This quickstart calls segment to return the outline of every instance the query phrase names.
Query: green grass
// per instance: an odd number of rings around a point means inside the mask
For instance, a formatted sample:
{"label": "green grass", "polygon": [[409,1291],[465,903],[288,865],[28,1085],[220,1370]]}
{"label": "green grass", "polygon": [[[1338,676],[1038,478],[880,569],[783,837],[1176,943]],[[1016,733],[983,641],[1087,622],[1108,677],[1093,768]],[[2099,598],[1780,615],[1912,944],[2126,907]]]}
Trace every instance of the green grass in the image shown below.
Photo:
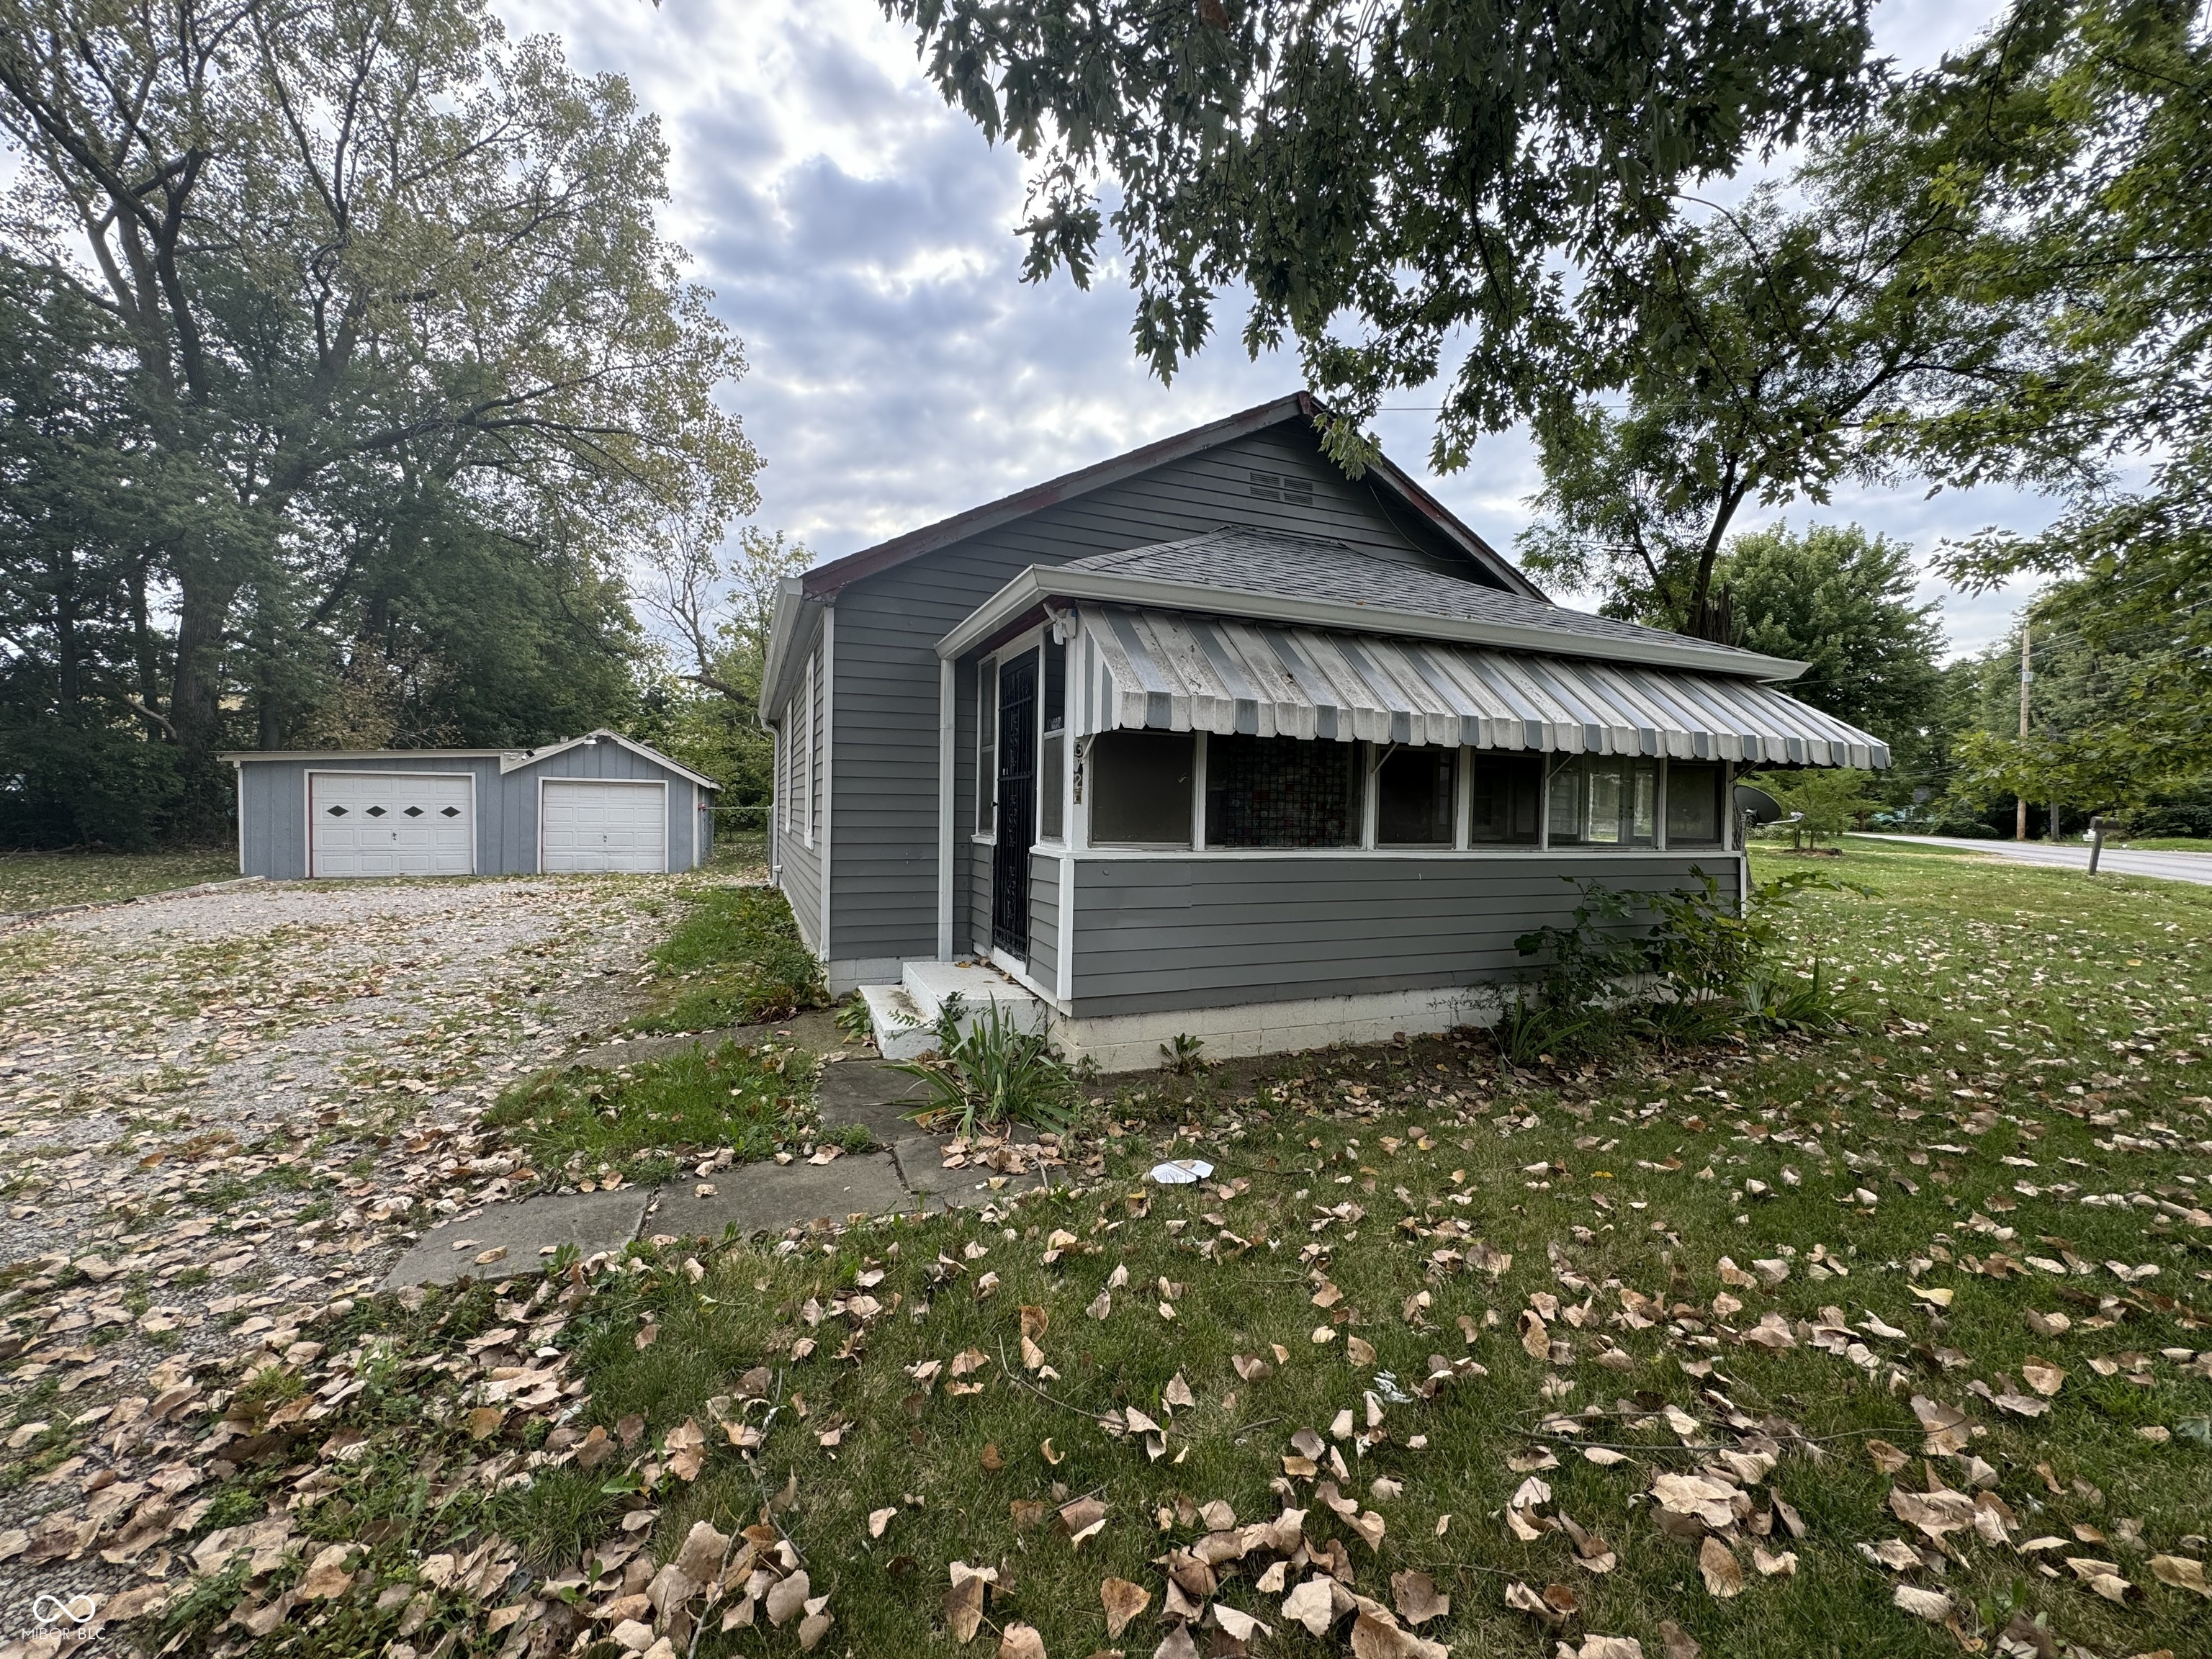
{"label": "green grass", "polygon": [[[2212,1503],[2212,1381],[2183,1356],[2209,1347],[2208,1233],[2130,1198],[2211,1208],[2212,890],[1961,859],[1936,849],[1855,841],[1837,866],[1875,896],[1815,896],[1795,918],[1794,956],[1838,963],[1870,1012],[1857,1031],[1516,1070],[1474,1036],[1229,1065],[1139,1080],[1103,1109],[1116,1121],[1085,1189],[778,1249],[689,1242],[599,1276],[555,1339],[591,1389],[574,1428],[641,1419],[644,1438],[597,1471],[548,1468],[521,1487],[466,1480],[450,1382],[408,1358],[493,1322],[482,1291],[436,1297],[411,1315],[380,1298],[350,1317],[397,1332],[390,1377],[314,1431],[374,1421],[380,1448],[301,1518],[316,1538],[371,1536],[387,1571],[495,1527],[556,1573],[647,1502],[631,1471],[689,1417],[708,1429],[704,1472],[652,1491],[653,1553],[672,1558],[696,1519],[732,1530],[774,1507],[836,1621],[821,1652],[955,1652],[939,1612],[953,1559],[1000,1568],[991,1620],[1033,1623],[1056,1656],[1158,1644],[1164,1554],[1203,1534],[1193,1505],[1225,1500],[1243,1524],[1303,1508],[1312,1548],[1343,1545],[1356,1591],[1388,1602],[1391,1574],[1426,1571],[1454,1607],[1421,1632],[1467,1653],[1540,1658],[1590,1632],[1636,1637],[1655,1659],[1668,1620],[1726,1659],[1955,1655],[1958,1641],[1891,1605],[1896,1578],[1857,1548],[1910,1535],[1889,1501],[1936,1480],[1969,1489],[1960,1459],[1923,1455],[1913,1395],[1960,1408],[2020,1541],[2063,1540],[2037,1556],[1954,1533],[1949,1568],[1908,1582],[1950,1592],[1984,1644],[2018,1613],[2094,1656],[2212,1651],[2212,1602],[2154,1579],[2152,1553],[2198,1555]],[[1771,1436],[1780,1462],[1747,1492],[1763,1515],[1775,1493],[1802,1518],[1795,1576],[1748,1578],[1734,1600],[1706,1593],[1694,1545],[1665,1534],[1645,1494],[1654,1475],[1700,1462],[1661,1414],[1693,1419],[1692,1437],[1741,1451]],[[1344,1455],[1343,1493],[1387,1528],[1375,1551],[1282,1464],[1296,1432],[1364,1421],[1367,1391],[1381,1401],[1381,1435]],[[1593,1575],[1559,1529],[1517,1540],[1504,1510],[1547,1449],[1547,1504],[1604,1539],[1619,1565]],[[769,1366],[779,1412],[757,1458],[742,1457],[710,1423],[707,1405],[754,1365]],[[1254,1588],[1267,1553],[1223,1571],[1220,1599],[1274,1626],[1265,1656],[1342,1653],[1346,1626],[1312,1640]],[[2024,1420],[1971,1391],[2021,1389],[2032,1356],[2067,1371],[2047,1416]],[[1095,1492],[1108,1504],[1105,1529],[1078,1550],[1027,1507]],[[1510,1582],[1570,1586],[1581,1613],[1558,1633],[1504,1605]],[[357,1652],[392,1638],[370,1572],[333,1621]],[[1156,1188],[1141,1177],[1155,1159],[1200,1152],[1238,1188]],[[1571,1352],[1531,1357],[1516,1322],[1539,1296],[1589,1311],[1549,1329]],[[1152,1607],[1109,1644],[1098,1589],[1109,1574],[1146,1587]],[[1435,1354],[1486,1367],[1425,1399],[1392,1402],[1380,1373],[1413,1384]],[[793,1651],[791,1630],[721,1632],[710,1615],[702,1658]],[[1103,1431],[1096,1415],[1134,1407],[1168,1424],[1164,1456]],[[2136,1590],[2124,1607],[2091,1594],[2066,1557],[2111,1559]],[[982,1353],[972,1395],[916,1383],[913,1367]],[[1848,1318],[1873,1370],[1812,1340],[1827,1307]],[[1042,1310],[1048,1378],[1022,1370],[1023,1308]],[[1790,1266],[1774,1286],[1723,1280],[1721,1257]],[[1770,1314],[1795,1337],[1779,1352],[1740,1340]],[[1513,1259],[1494,1276],[1437,1251],[1483,1257],[1476,1241]],[[1873,1438],[1912,1455],[1893,1478],[1868,1453]],[[1623,1288],[1659,1302],[1656,1323],[1625,1317]],[[1579,1455],[1588,1442],[1630,1449],[1608,1468]],[[2024,1262],[2072,1255],[2087,1269],[2053,1275]],[[2063,1335],[2032,1332],[2028,1313],[2070,1318]],[[839,1310],[865,1273],[873,1310]],[[1233,1357],[1257,1353],[1274,1369],[1240,1379]],[[1546,1419],[1596,1411],[1578,1437]],[[2159,1269],[2130,1285],[2102,1263]],[[1086,1315],[1122,1269],[1106,1319]],[[1167,1411],[1178,1376],[1194,1403]]]}
{"label": "green grass", "polygon": [[501,1128],[539,1170],[621,1168],[644,1153],[732,1146],[740,1162],[768,1158],[811,1122],[814,1061],[793,1048],[772,1044],[750,1048],[727,1042],[608,1070],[574,1066],[525,1080],[509,1088],[485,1116],[488,1126]]}
{"label": "green grass", "polygon": [[633,1023],[634,1029],[649,1031],[704,1030],[780,1019],[828,1000],[820,963],[801,942],[783,895],[769,888],[728,886],[702,889],[690,897],[688,909],[653,957],[658,975],[651,1011]]}
{"label": "green grass", "polygon": [[235,851],[228,848],[137,854],[94,853],[0,853],[0,912],[20,912],[54,906],[127,898],[201,883],[234,878],[238,875]]}
{"label": "green grass", "polygon": [[2109,841],[2108,844],[2130,850],[2163,851],[2212,854],[2212,839],[2179,836],[2153,836],[2119,841]]}

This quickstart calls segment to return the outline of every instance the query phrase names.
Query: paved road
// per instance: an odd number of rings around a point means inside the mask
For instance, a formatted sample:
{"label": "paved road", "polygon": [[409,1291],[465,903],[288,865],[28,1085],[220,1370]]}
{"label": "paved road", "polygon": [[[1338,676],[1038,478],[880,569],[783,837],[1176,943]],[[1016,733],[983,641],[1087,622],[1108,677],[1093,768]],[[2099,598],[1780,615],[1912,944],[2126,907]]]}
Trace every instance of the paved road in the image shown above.
{"label": "paved road", "polygon": [[[1958,848],[2025,862],[2087,870],[2089,851],[2086,844],[2002,842],[1891,834],[1874,838]],[[2212,884],[2212,854],[2188,853],[2123,850],[2107,846],[2100,862],[2100,872],[2176,880],[2200,884]]]}

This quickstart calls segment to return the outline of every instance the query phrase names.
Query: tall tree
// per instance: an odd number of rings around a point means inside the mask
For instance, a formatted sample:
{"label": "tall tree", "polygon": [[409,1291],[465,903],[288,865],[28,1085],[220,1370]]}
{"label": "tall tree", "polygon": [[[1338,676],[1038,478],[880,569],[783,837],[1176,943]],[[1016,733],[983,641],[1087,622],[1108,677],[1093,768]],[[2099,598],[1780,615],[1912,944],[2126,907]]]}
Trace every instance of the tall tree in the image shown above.
{"label": "tall tree", "polygon": [[[1984,289],[2009,307],[2034,306],[2043,336],[2106,368],[2095,381],[2036,386],[1927,424],[1915,435],[1943,464],[2003,468],[2025,448],[2069,447],[2096,466],[2053,525],[2040,535],[1984,534],[1949,550],[1944,572],[1960,585],[1986,588],[2022,573],[2058,579],[2038,614],[2108,660],[2135,663],[2113,728],[2098,738],[2106,793],[2136,774],[2124,756],[2147,743],[2200,768],[2212,762],[2212,733],[2201,713],[2212,703],[2212,10],[2200,0],[2016,0],[1997,29],[1923,78],[1911,118],[1917,130],[1983,156],[2000,208],[1976,266]],[[2148,474],[2130,483],[2118,459],[2148,457]]]}
{"label": "tall tree", "polygon": [[548,40],[507,43],[484,0],[0,0],[0,129],[19,150],[0,245],[109,319],[128,346],[138,409],[173,487],[158,557],[178,617],[162,723],[191,757],[218,743],[227,662],[244,635],[259,630],[264,665],[283,656],[286,629],[332,616],[383,562],[433,557],[439,540],[425,526],[497,527],[520,556],[605,574],[647,525],[681,504],[713,520],[750,507],[754,455],[714,393],[743,362],[652,219],[665,194],[665,145],[620,77],[575,75]]}
{"label": "tall tree", "polygon": [[1389,389],[1430,382],[1448,349],[1468,343],[1436,433],[1437,465],[1459,465],[1474,439],[1529,414],[1557,392],[1562,362],[1634,322],[1583,303],[1569,275],[1633,253],[1673,218],[1674,191],[1728,171],[1748,151],[1795,143],[1861,107],[1869,39],[1863,0],[1600,0],[1568,9],[1532,0],[1477,6],[1466,0],[1202,0],[1179,5],[1149,0],[880,0],[887,15],[915,30],[927,72],[992,139],[1007,138],[1038,164],[1025,234],[1032,279],[1061,268],[1088,282],[1109,218],[1137,291],[1136,345],[1156,372],[1168,376],[1210,333],[1216,295],[1240,285],[1253,296],[1243,337],[1252,351],[1294,336],[1310,381],[1338,405],[1329,441],[1348,463],[1370,453],[1359,429]]}
{"label": "tall tree", "polygon": [[1913,599],[1917,575],[1909,547],[1853,526],[1811,526],[1801,535],[1781,525],[1734,537],[1717,568],[1717,580],[1729,594],[1738,643],[1750,649],[1809,663],[1808,672],[1789,687],[1792,694],[1904,749],[1931,722],[1941,674],[1938,660],[1944,643],[1936,604]]}
{"label": "tall tree", "polygon": [[720,810],[732,828],[764,827],[773,796],[774,738],[762,720],[760,699],[775,599],[782,582],[812,562],[810,549],[784,534],[747,525],[730,545],[719,547],[705,538],[696,522],[680,517],[672,520],[649,551],[638,595],[643,607],[674,640],[673,681],[649,694],[647,714],[656,741],[663,749],[724,784]]}
{"label": "tall tree", "polygon": [[[2046,381],[2081,372],[2032,331],[2033,305],[1962,283],[1959,269],[1981,240],[1984,208],[1969,170],[1946,162],[1931,173],[1928,147],[1893,124],[1823,143],[1790,183],[1803,205],[1789,207],[1778,186],[1761,187],[1738,208],[1708,204],[1704,217],[1667,228],[1641,261],[1609,259],[1591,275],[1583,304],[1636,319],[1622,338],[1594,337],[1566,393],[1538,410],[1534,428],[1547,482],[1519,545],[1531,569],[1601,597],[1607,611],[1705,637],[1726,637],[1713,604],[1715,572],[1729,532],[1747,504],[1826,500],[1839,482],[1886,479],[1921,469],[1933,458],[1911,435],[1915,424],[1976,409],[2016,383]],[[2048,477],[2065,471],[2065,458],[2021,453],[2012,470]]]}

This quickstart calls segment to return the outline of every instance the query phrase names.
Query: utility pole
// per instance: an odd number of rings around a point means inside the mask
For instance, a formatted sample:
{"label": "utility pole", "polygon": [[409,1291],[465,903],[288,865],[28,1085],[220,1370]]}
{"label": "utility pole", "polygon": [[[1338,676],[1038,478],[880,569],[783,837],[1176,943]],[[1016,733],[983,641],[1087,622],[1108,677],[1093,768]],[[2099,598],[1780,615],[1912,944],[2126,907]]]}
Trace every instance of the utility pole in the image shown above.
{"label": "utility pole", "polygon": [[[2030,733],[2030,690],[2033,677],[2029,628],[2024,620],[2022,629],[2020,689],[2019,738],[2025,743]],[[2028,839],[2028,806],[2024,791],[2017,797],[2015,841],[2025,842]]]}

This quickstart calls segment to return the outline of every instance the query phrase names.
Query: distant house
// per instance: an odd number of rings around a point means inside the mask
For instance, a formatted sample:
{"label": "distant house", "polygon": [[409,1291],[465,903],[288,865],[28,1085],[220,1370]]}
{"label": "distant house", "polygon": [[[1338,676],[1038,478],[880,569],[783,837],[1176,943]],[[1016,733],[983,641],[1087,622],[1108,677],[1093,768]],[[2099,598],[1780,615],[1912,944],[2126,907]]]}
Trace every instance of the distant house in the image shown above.
{"label": "distant house", "polygon": [[711,850],[713,795],[720,787],[657,750],[613,732],[603,730],[535,749],[239,751],[222,756],[236,768],[240,872],[277,879],[337,877],[676,871],[703,862]]}
{"label": "distant house", "polygon": [[1572,908],[1571,877],[1649,890],[1704,870],[1740,891],[1744,864],[1731,840],[1730,774],[1740,763],[1883,767],[1881,742],[1776,690],[1805,665],[1560,608],[1388,460],[1352,480],[1318,451],[1311,400],[1299,394],[1168,439],[819,567],[787,582],[775,610],[763,706],[778,736],[773,873],[837,989],[864,986],[882,1014],[928,1018],[947,988],[996,995],[1109,1068],[1153,1063],[1161,1040],[1188,1032],[1218,1054],[1262,1052],[1449,1027],[1477,1012],[1520,962],[1513,940]]}

